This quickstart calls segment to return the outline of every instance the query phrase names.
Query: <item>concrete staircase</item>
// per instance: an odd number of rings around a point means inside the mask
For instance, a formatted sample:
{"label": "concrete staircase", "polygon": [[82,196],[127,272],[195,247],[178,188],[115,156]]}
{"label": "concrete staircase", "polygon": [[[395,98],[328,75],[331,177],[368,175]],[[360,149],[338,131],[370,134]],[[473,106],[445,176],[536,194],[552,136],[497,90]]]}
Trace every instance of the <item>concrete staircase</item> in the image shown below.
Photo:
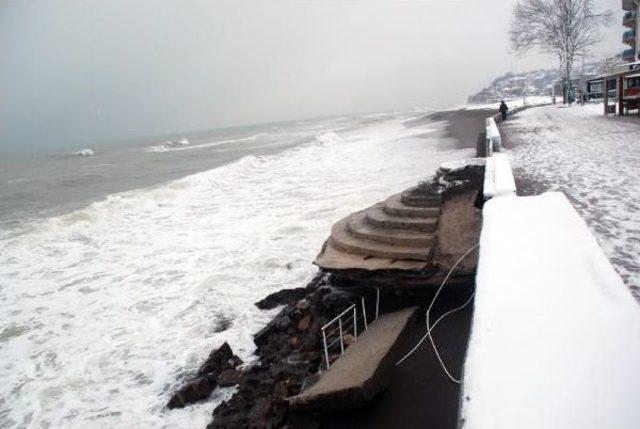
{"label": "concrete staircase", "polygon": [[[431,260],[436,239],[435,235],[440,214],[440,199],[433,196],[415,195],[411,189],[399,194],[393,195],[385,201],[359,212],[352,214],[334,225],[327,244],[333,254],[341,252],[359,256],[364,259],[377,258],[392,260],[414,261],[427,262]],[[316,262],[322,267],[322,254]]]}
{"label": "concrete staircase", "polygon": [[[481,214],[478,204],[485,171],[484,160],[457,160],[442,165],[433,177],[366,209],[350,215],[335,224],[314,263],[324,271],[331,273],[343,287],[375,287],[391,290],[401,290],[416,294],[427,293],[431,288],[439,286],[451,266],[479,240]],[[450,282],[467,283],[475,274],[477,255],[473,254],[464,259]]]}

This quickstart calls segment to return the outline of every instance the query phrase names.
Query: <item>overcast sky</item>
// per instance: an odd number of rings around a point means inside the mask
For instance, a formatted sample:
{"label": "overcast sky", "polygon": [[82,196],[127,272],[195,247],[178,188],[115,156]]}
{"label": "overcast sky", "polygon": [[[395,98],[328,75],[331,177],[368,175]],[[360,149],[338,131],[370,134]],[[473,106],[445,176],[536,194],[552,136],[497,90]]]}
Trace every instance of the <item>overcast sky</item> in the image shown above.
{"label": "overcast sky", "polygon": [[[553,58],[533,54],[521,60],[510,54],[507,36],[512,0],[377,1],[373,0],[229,0],[77,0],[0,0],[0,150],[12,151],[22,146],[61,145],[89,146],[101,142],[183,131],[366,111],[376,111],[419,106],[445,106],[461,103],[501,73],[556,66]],[[596,0],[600,6],[615,11],[615,18],[596,54],[614,54],[623,49],[620,0]]]}

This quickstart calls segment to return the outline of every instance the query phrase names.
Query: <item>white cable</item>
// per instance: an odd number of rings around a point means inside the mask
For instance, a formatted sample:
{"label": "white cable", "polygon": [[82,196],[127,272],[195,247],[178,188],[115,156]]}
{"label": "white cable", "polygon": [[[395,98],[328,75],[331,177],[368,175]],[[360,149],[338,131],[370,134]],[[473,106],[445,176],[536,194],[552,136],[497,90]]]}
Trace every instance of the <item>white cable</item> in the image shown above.
{"label": "white cable", "polygon": [[440,316],[433,325],[430,325],[430,313],[438,297],[455,269],[462,261],[468,255],[480,245],[477,243],[464,254],[457,261],[450,270],[435,294],[426,312],[426,319],[427,331],[414,348],[395,364],[397,366],[404,362],[408,358],[417,350],[428,336],[432,345],[432,346],[442,368],[447,376],[453,381],[460,384],[460,381],[455,379],[450,373],[446,367],[437,349],[431,333],[440,322],[449,315],[461,310],[471,303],[475,295],[475,290],[471,295],[467,301],[460,306],[449,311]]}
{"label": "white cable", "polygon": [[[429,335],[430,342],[438,360],[443,370],[450,380],[458,384],[461,384],[461,380],[455,379],[451,374],[444,363],[438,350],[435,344],[431,331],[435,328],[435,323],[434,326],[427,332],[431,333]],[[468,300],[464,304],[457,308],[446,313],[440,317],[437,321],[438,322],[443,319],[449,315],[461,310],[467,306],[473,299],[475,295],[475,290]]]}

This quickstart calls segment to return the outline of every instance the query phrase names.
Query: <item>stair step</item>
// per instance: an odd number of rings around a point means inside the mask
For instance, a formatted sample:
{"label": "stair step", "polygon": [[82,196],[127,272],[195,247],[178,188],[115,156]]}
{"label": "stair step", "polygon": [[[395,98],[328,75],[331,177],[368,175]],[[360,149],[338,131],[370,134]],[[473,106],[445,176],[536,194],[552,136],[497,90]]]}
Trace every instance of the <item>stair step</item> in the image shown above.
{"label": "stair step", "polygon": [[438,218],[413,218],[392,216],[384,212],[382,205],[377,205],[366,210],[366,221],[372,226],[385,229],[395,229],[417,231],[430,233],[435,231],[437,227]]}
{"label": "stair step", "polygon": [[429,218],[438,217],[440,212],[440,207],[422,206],[411,206],[403,203],[401,194],[396,194],[386,200],[383,208],[386,213],[393,216],[419,218]]}
{"label": "stair step", "polygon": [[391,229],[385,229],[374,227],[365,221],[365,213],[360,212],[349,217],[348,224],[349,232],[356,238],[394,245],[414,247],[428,247],[432,246],[435,238],[433,234],[415,231]]}
{"label": "stair step", "polygon": [[352,235],[349,230],[347,218],[335,224],[332,230],[330,241],[333,246],[345,252],[360,255],[367,257],[373,257],[396,260],[408,260],[431,261],[432,248],[428,246],[419,247],[391,245],[374,241],[357,238]]}
{"label": "stair step", "polygon": [[442,201],[440,196],[428,195],[414,194],[414,188],[413,188],[406,191],[401,194],[401,199],[402,203],[408,206],[417,207],[438,207],[441,205]]}

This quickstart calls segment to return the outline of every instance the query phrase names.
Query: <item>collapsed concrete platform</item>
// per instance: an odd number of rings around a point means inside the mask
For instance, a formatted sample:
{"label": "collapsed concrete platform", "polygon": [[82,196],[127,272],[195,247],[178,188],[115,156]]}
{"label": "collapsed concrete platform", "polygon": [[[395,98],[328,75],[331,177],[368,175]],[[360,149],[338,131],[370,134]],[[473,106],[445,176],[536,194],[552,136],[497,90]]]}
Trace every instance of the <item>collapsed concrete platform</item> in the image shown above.
{"label": "collapsed concrete platform", "polygon": [[[316,265],[348,283],[389,288],[418,290],[422,287],[439,284],[448,269],[478,241],[481,225],[481,205],[484,174],[484,161],[480,159],[470,159],[443,164],[433,178],[361,211],[352,214],[336,223],[315,262]],[[461,263],[452,281],[466,280],[474,275],[477,262],[477,254],[472,254]]]}
{"label": "collapsed concrete platform", "polygon": [[318,381],[298,395],[287,399],[291,408],[297,410],[326,410],[354,408],[366,404],[386,386],[388,369],[392,366],[397,353],[397,345],[411,318],[416,313],[417,307],[413,307],[380,316],[377,320],[370,324],[368,328],[327,371],[322,373]]}

